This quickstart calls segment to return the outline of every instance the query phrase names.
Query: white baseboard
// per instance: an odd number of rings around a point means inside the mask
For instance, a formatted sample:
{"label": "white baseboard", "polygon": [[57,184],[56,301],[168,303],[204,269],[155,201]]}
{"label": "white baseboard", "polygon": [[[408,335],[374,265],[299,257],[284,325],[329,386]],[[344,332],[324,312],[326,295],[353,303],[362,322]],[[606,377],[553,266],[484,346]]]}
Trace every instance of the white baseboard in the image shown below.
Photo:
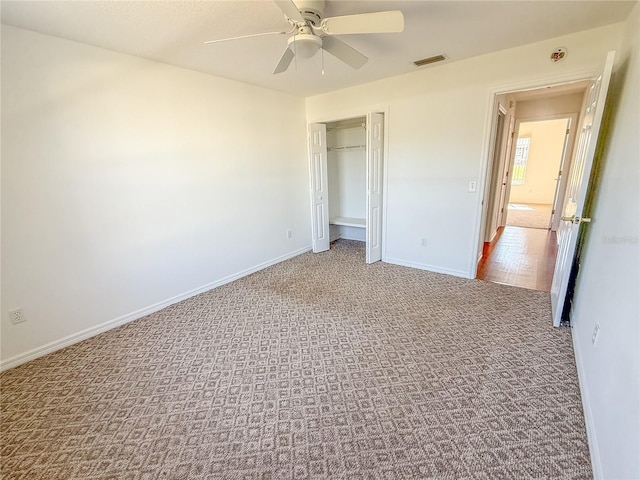
{"label": "white baseboard", "polygon": [[0,372],[17,366],[92,337],[104,332],[149,315],[171,305],[241,278],[276,264],[312,250],[310,245],[302,248],[215,281],[138,310],[62,338],[9,358],[0,362]]}
{"label": "white baseboard", "polygon": [[[594,422],[591,410],[591,404],[586,379],[580,346],[576,339],[577,335],[575,329],[572,329],[572,339],[575,359],[577,370],[586,428],[587,437],[594,480],[603,479],[603,474]],[[572,318],[570,323],[574,324]]]}
{"label": "white baseboard", "polygon": [[428,271],[436,273],[440,273],[464,278],[469,278],[468,272],[461,271],[443,268],[427,264],[425,264],[394,258],[387,257],[382,259],[387,263],[419,269]]}

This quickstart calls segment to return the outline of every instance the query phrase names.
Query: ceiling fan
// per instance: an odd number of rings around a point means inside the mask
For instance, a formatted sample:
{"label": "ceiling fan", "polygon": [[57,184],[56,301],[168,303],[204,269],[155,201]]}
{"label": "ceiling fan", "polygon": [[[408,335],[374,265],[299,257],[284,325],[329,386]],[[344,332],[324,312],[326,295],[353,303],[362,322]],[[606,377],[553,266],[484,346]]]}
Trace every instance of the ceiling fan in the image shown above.
{"label": "ceiling fan", "polygon": [[273,0],[283,12],[287,21],[293,28],[287,32],[280,31],[254,34],[203,42],[207,44],[268,35],[289,35],[286,48],[272,74],[282,73],[287,70],[294,57],[311,58],[321,49],[331,54],[345,63],[356,69],[361,67],[368,61],[367,57],[332,35],[351,34],[384,33],[402,32],[404,28],[404,18],[402,12],[397,10],[332,17],[323,17],[325,4],[325,0],[287,0]]}

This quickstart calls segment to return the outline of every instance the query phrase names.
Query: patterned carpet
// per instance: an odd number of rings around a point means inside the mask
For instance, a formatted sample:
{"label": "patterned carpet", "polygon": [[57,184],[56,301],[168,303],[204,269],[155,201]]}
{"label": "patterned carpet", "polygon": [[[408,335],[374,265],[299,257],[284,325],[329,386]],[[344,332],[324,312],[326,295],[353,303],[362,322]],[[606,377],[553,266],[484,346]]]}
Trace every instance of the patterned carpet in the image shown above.
{"label": "patterned carpet", "polygon": [[522,204],[510,203],[508,206],[507,218],[506,225],[531,228],[545,229],[549,229],[552,208],[552,204]]}
{"label": "patterned carpet", "polygon": [[549,294],[475,280],[468,280],[381,263],[365,266],[362,243],[340,240],[327,253],[303,255],[165,309],[157,313],[1,374],[2,398],[2,479],[280,479],[329,478],[333,479],[592,478],[570,330],[551,328]]}

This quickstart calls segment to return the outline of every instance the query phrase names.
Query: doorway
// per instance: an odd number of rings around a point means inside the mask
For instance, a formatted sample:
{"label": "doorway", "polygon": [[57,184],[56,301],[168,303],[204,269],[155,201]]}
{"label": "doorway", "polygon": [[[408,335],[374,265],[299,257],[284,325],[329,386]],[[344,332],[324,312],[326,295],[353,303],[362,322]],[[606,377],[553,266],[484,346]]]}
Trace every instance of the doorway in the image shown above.
{"label": "doorway", "polygon": [[309,125],[310,171],[312,210],[312,251],[318,253],[329,250],[331,242],[341,238],[365,242],[366,263],[373,263],[382,260],[382,213],[384,113],[370,113],[365,116],[322,123],[313,123]]}
{"label": "doorway", "polygon": [[488,206],[484,222],[483,242],[480,249],[476,278],[490,281],[550,292],[558,246],[556,234],[565,197],[566,181],[574,148],[578,120],[588,82],[576,83],[520,92],[511,92],[497,96],[496,112],[505,111],[504,120],[497,116],[493,127],[495,143],[490,156],[492,161],[488,169],[488,183],[484,189],[489,194],[485,200]]}
{"label": "doorway", "polygon": [[525,228],[550,229],[555,231],[552,219],[553,214],[562,208],[558,204],[565,196],[560,194],[563,165],[571,130],[571,117],[546,120],[518,121],[516,125],[516,134],[507,208],[506,225]]}

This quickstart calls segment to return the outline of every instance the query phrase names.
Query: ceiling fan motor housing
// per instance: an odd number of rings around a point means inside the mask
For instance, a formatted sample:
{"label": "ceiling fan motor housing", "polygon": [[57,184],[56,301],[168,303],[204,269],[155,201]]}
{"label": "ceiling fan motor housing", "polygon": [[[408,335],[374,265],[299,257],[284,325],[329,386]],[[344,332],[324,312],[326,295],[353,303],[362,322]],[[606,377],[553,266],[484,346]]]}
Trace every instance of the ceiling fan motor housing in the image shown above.
{"label": "ceiling fan motor housing", "polygon": [[314,26],[319,26],[323,16],[325,4],[325,0],[297,0],[293,3],[295,3],[303,18],[308,22]]}

